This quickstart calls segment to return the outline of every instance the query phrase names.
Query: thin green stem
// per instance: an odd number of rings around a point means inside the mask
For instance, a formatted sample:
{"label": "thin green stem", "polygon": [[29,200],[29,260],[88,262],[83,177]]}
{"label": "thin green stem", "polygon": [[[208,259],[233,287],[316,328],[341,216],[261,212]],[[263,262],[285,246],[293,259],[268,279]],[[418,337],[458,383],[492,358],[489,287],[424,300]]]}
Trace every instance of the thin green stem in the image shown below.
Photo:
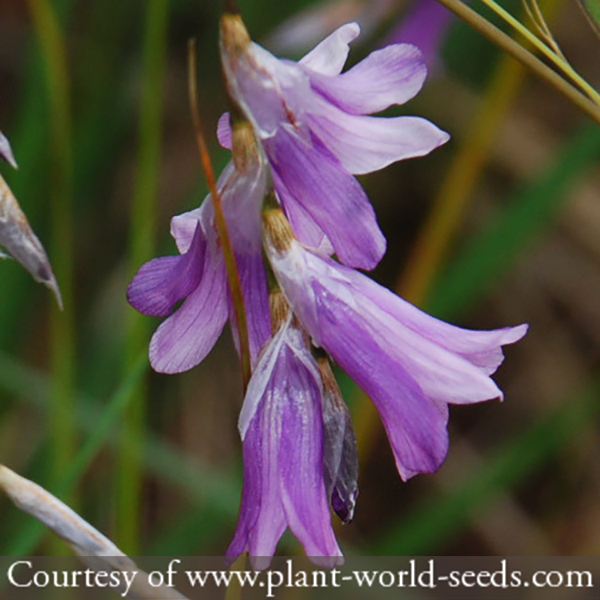
{"label": "thin green stem", "polygon": [[[147,4],[145,31],[141,110],[139,126],[139,146],[137,179],[131,214],[129,259],[132,273],[153,255],[161,139],[164,77],[169,13],[169,0],[154,0]],[[139,555],[141,502],[143,479],[143,454],[146,414],[147,385],[142,381],[124,415],[124,428],[120,443],[120,453],[117,465],[117,504],[115,524],[115,538],[126,553]],[[147,344],[150,324],[140,314],[128,311],[126,332],[124,372],[128,372],[132,363]]]}
{"label": "thin green stem", "polygon": [[188,77],[190,102],[192,114],[200,156],[215,210],[215,220],[227,271],[239,338],[244,390],[245,391],[251,376],[251,366],[248,328],[241,282],[235,256],[214,174],[202,130],[197,96],[196,57],[195,41],[190,39],[188,57],[189,72]]}
{"label": "thin green stem", "polygon": [[[51,225],[51,256],[56,276],[61,285],[65,310],[61,313],[53,306],[51,310],[51,336],[53,391],[53,408],[50,426],[53,445],[52,483],[58,481],[71,462],[75,451],[77,436],[72,416],[74,408],[74,376],[75,348],[73,318],[74,310],[72,281],[73,277],[72,166],[70,90],[65,40],[52,5],[48,0],[29,0],[29,5],[37,35],[40,40],[45,68],[50,109],[51,159],[52,164],[50,217]],[[69,497],[70,504],[76,506],[75,498]]]}
{"label": "thin green stem", "polygon": [[493,0],[480,0],[490,9],[512,27],[567,76],[598,105],[600,105],[600,94],[584,79],[574,70],[569,63],[535,35],[517,19]]}
{"label": "thin green stem", "polygon": [[519,61],[539,77],[554,87],[597,123],[600,124],[600,107],[593,102],[584,94],[564,79],[553,70],[498,28],[482,17],[460,0],[437,0],[443,5],[495,44]]}

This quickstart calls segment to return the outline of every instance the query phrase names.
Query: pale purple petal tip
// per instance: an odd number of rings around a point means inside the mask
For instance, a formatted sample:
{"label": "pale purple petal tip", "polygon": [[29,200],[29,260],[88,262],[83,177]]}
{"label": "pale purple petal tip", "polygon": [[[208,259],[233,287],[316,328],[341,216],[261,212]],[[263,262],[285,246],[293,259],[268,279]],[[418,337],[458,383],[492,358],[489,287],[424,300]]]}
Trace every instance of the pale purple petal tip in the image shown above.
{"label": "pale purple petal tip", "polygon": [[356,23],[350,23],[340,27],[325,39],[310,52],[299,61],[301,65],[314,71],[320,73],[327,75],[338,75],[341,71],[347,59],[349,51],[349,44],[360,35],[360,26]]}
{"label": "pale purple petal tip", "polygon": [[128,286],[127,299],[134,308],[144,314],[154,316],[165,316],[171,313],[176,303],[185,298],[196,288],[202,276],[205,249],[206,245],[199,222],[197,225],[192,244],[184,255],[161,257],[150,261],[143,265]]}
{"label": "pale purple petal tip", "polygon": [[159,373],[177,373],[185,371],[199,364],[207,355],[213,347],[221,333],[228,316],[226,274],[221,257],[215,258],[207,250],[201,280],[177,311],[161,324],[151,339],[149,355],[152,367]]}
{"label": "pale purple petal tip", "polygon": [[353,176],[344,169],[335,157],[318,139],[314,139],[312,147],[287,128],[281,128],[275,137],[264,142],[271,159],[276,187],[279,180],[290,195],[282,195],[282,202],[292,199],[297,202],[325,234],[342,262],[354,268],[373,269],[384,254],[386,245],[385,239],[379,228],[374,211],[363,189]]}
{"label": "pale purple petal tip", "polygon": [[409,44],[396,44],[374,52],[348,71],[336,77],[332,77],[314,74],[310,77],[313,88],[342,110],[352,114],[368,114],[381,112],[390,106],[403,104],[415,96],[423,85],[428,72],[419,49]]}

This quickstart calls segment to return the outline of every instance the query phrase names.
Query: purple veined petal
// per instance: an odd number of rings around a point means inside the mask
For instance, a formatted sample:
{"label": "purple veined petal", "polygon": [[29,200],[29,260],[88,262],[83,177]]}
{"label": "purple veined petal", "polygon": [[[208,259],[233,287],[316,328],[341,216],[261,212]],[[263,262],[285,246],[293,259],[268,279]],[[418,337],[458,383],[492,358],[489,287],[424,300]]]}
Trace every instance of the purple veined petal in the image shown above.
{"label": "purple veined petal", "polygon": [[295,235],[303,244],[316,250],[321,254],[330,255],[334,254],[334,249],[324,232],[302,206],[301,204],[295,201],[275,171],[273,175],[276,191],[283,209],[292,226]]}
{"label": "purple veined petal", "polygon": [[231,116],[229,112],[224,112],[221,116],[218,121],[217,128],[217,137],[220,144],[224,149],[232,150],[233,145],[232,140],[231,122],[230,119]]}
{"label": "purple veined petal", "polygon": [[[318,304],[320,336],[323,345],[334,359],[367,394],[376,406],[386,429],[395,457],[398,470],[404,480],[422,472],[434,472],[445,458],[447,451],[447,408],[426,395],[413,376],[380,341],[370,335],[369,315],[360,316],[348,309],[344,302],[334,301],[332,294],[313,282]],[[388,346],[397,343],[390,334]],[[325,292],[325,298],[319,295]]]}
{"label": "purple veined petal", "polygon": [[161,257],[150,261],[143,265],[128,286],[127,299],[134,308],[143,314],[155,316],[165,316],[171,313],[175,304],[190,294],[198,285],[202,276],[206,244],[200,224],[196,221],[196,229],[191,246],[184,255]]}
{"label": "purple veined petal", "polygon": [[[235,256],[241,283],[245,308],[252,366],[255,364],[260,351],[271,335],[271,323],[269,309],[268,282],[263,258],[261,254],[240,254]],[[234,342],[238,347],[239,341],[239,335],[237,330],[233,305],[230,298],[229,305],[230,322],[233,332]]]}
{"label": "purple veined petal", "polygon": [[[377,223],[374,211],[364,191],[355,178],[346,171],[332,154],[316,138],[312,146],[303,141],[291,128],[283,126],[273,138],[265,140],[265,148],[274,171],[293,200],[299,203],[318,226],[323,230],[341,261],[349,266],[366,269],[373,269],[384,254],[386,243]],[[290,209],[284,193],[282,200],[285,210]]]}
{"label": "purple veined petal", "polygon": [[340,109],[351,114],[368,114],[380,112],[392,105],[401,105],[415,96],[421,89],[427,74],[427,70],[419,49],[409,44],[396,44],[373,52],[350,70],[338,76],[333,77],[316,74],[310,74],[312,87]]}
{"label": "purple veined petal", "polygon": [[389,41],[391,43],[403,42],[413,44],[421,50],[426,64],[430,67],[435,65],[440,44],[453,16],[451,12],[435,0],[418,0],[413,3],[409,13],[391,35]]}
{"label": "purple veined petal", "polygon": [[[447,452],[447,408],[426,395],[410,372],[376,340],[370,336],[368,318],[366,314],[362,320],[353,312],[346,309],[343,303],[331,303],[330,294],[319,310],[321,339],[324,346],[334,359],[367,394],[377,407],[387,432],[401,477],[405,480],[418,473],[435,471],[443,461]],[[318,303],[320,290],[318,284],[315,293]],[[396,343],[390,334],[390,344]]]}
{"label": "purple veined petal", "polygon": [[202,277],[199,284],[174,314],[160,325],[153,336],[150,345],[150,362],[155,371],[165,373],[177,373],[185,371],[197,365],[203,360],[213,347],[221,333],[228,316],[226,272],[221,254],[215,257],[209,249],[206,250]]}
{"label": "purple veined petal", "polygon": [[252,557],[270,557],[286,523],[303,545],[308,556],[329,557],[337,565],[341,554],[333,533],[323,478],[323,438],[321,408],[321,388],[318,370],[309,350],[304,344],[302,332],[291,326],[289,319],[281,328],[262,353],[247,392],[240,424],[244,434],[244,458],[245,470],[244,493],[237,533],[227,555],[235,556],[246,548]]}
{"label": "purple veined petal", "polygon": [[14,168],[18,168],[12,149],[8,140],[1,131],[0,134],[0,157]]}
{"label": "purple veined petal", "polygon": [[[246,552],[250,553],[253,568],[261,570],[268,567],[277,545],[287,526],[283,509],[278,497],[277,457],[268,455],[263,449],[270,440],[263,440],[262,420],[255,419],[250,426],[250,435],[243,443],[244,467],[244,482],[238,523],[234,537],[225,554],[229,563],[233,563],[237,557]],[[270,520],[265,520],[265,513],[270,516]]]}
{"label": "purple veined petal", "polygon": [[350,115],[323,101],[318,111],[308,117],[311,130],[350,173],[358,175],[373,172],[383,168],[394,162],[425,155],[446,142],[450,136],[424,118],[406,116],[391,118]]}
{"label": "purple veined petal", "polygon": [[[302,248],[296,241],[286,250],[277,249],[268,239],[265,248],[277,279],[290,305],[317,345],[322,346],[371,398],[376,405],[386,426],[395,453],[398,469],[404,479],[420,472],[430,472],[437,468],[445,456],[447,445],[447,403],[472,403],[501,397],[501,392],[489,376],[489,365],[482,367],[479,360],[469,361],[470,355],[475,354],[479,359],[497,354],[499,350],[489,347],[493,335],[501,343],[515,341],[525,333],[523,327],[493,333],[489,338],[473,336],[473,332],[465,331],[465,341],[459,344],[464,354],[453,351],[413,328],[415,320],[426,330],[428,316],[403,319],[405,302],[361,274]],[[455,337],[461,336],[462,329],[455,328]],[[469,345],[474,338],[479,346]],[[432,318],[434,330],[438,322]],[[400,308],[394,307],[394,298]]]}
{"label": "purple veined petal", "polygon": [[394,319],[401,322],[418,334],[463,357],[488,375],[494,373],[503,360],[502,346],[517,342],[527,333],[528,325],[522,325],[486,331],[471,330],[458,327],[431,316],[412,305],[405,300],[368,279],[364,280],[360,275],[347,272],[347,276],[351,286],[359,286],[363,294]]}
{"label": "purple veined petal", "polygon": [[342,70],[349,54],[349,44],[360,35],[360,26],[356,23],[349,23],[340,27],[336,30],[299,61],[301,65],[316,72],[333,76],[338,75]]}
{"label": "purple veined petal", "polygon": [[[331,349],[323,331],[324,326],[329,327],[335,310],[345,314],[346,323],[353,323],[354,344],[364,344],[364,337],[368,337],[372,342],[376,343],[380,354],[386,353],[392,358],[395,365],[400,366],[417,381],[421,390],[435,401],[459,404],[479,402],[502,397],[502,393],[492,379],[483,371],[460,355],[452,352],[413,331],[402,323],[382,312],[376,304],[369,301],[356,289],[352,290],[356,295],[353,299],[356,304],[350,304],[351,300],[342,295],[348,289],[338,290],[335,285],[329,285],[326,290],[319,281],[314,281],[313,286],[320,309],[321,333],[322,343],[340,364],[339,356]],[[381,287],[382,292],[388,291]]]}

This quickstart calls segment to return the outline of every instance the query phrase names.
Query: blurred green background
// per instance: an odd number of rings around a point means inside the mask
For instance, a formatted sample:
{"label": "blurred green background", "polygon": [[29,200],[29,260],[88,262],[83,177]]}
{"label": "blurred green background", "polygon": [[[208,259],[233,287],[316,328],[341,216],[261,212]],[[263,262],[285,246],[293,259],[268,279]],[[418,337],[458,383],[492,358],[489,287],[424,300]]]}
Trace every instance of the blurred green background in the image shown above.
{"label": "blurred green background", "polygon": [[[21,170],[1,169],[48,251],[65,298],[66,311],[59,313],[50,294],[13,261],[0,261],[0,461],[57,494],[128,553],[140,555],[218,555],[224,553],[235,528],[241,489],[241,449],[235,424],[241,403],[240,368],[228,330],[203,365],[176,377],[149,372],[146,345],[159,320],[137,315],[124,300],[127,282],[144,260],[176,250],[169,234],[169,217],[198,205],[206,193],[187,103],[187,40],[198,38],[199,98],[216,171],[224,166],[228,154],[216,145],[216,120],[226,107],[217,48],[219,2],[200,0],[0,0],[0,127],[11,141]],[[377,211],[390,249],[373,277],[439,316],[465,327],[488,329],[529,322],[530,335],[506,351],[507,361],[495,376],[507,400],[451,409],[451,453],[438,473],[400,482],[384,434],[365,401],[341,373],[340,382],[355,416],[361,455],[360,495],[354,523],[338,530],[341,546],[347,553],[402,555],[597,555],[600,551],[600,129],[551,89],[533,79],[464,24],[454,22],[422,94],[389,114],[422,114],[451,133],[452,141],[428,157],[398,164],[361,179]],[[252,36],[269,47],[276,27],[309,6],[323,10],[316,19],[327,32],[343,21],[371,17],[376,3],[238,0]],[[541,2],[565,55],[598,88],[600,44],[573,2]],[[65,546],[0,498],[0,555],[67,552]],[[351,63],[382,44],[409,6],[392,0],[378,4],[382,11],[354,46]],[[280,546],[281,553],[300,551],[290,535]],[[519,2],[505,5],[520,14]]]}

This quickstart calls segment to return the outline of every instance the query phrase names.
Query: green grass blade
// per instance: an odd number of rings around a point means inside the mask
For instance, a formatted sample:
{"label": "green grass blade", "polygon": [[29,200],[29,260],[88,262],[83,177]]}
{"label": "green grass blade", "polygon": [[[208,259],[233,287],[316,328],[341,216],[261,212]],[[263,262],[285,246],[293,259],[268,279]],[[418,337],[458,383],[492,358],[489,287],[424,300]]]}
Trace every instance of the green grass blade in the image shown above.
{"label": "green grass blade", "polygon": [[[156,0],[147,5],[145,33],[143,83],[139,136],[138,176],[133,203],[130,228],[130,262],[132,274],[146,261],[153,257],[156,204],[162,133],[162,115],[169,7],[169,0]],[[142,508],[143,461],[142,457],[146,415],[146,387],[143,383],[138,389],[125,415],[126,426],[122,434],[121,449],[116,467],[117,503],[115,529],[116,544],[126,553],[133,555],[139,554],[141,514]],[[126,372],[129,368],[129,362],[147,346],[150,320],[128,309],[126,349],[124,355]]]}

